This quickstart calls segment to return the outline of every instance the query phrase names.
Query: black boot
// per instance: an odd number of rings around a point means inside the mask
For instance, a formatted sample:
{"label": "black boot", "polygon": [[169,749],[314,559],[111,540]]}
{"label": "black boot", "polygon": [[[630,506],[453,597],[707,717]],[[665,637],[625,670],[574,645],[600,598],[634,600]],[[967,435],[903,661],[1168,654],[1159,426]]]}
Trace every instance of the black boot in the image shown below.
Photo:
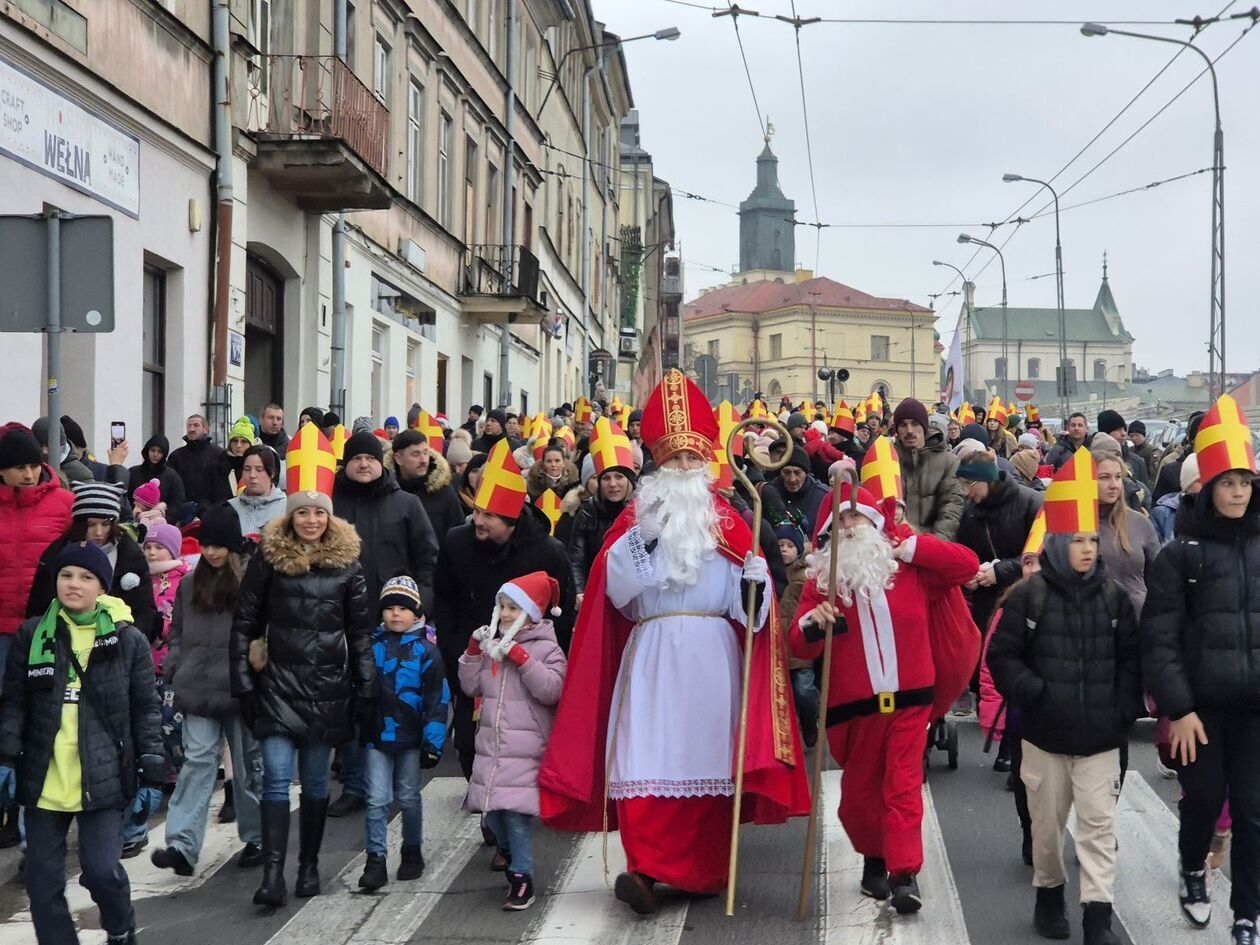
{"label": "black boot", "polygon": [[922,906],[922,899],[915,875],[906,873],[893,876],[889,878],[891,904],[898,914],[911,914],[917,912]]}
{"label": "black boot", "polygon": [[1092,902],[1083,904],[1083,935],[1084,945],[1119,945],[1119,940],[1111,928],[1112,904],[1108,902]]}
{"label": "black boot", "polygon": [[401,860],[397,875],[398,880],[405,881],[417,879],[422,875],[425,868],[425,863],[419,846],[410,846],[404,845],[401,849]]}
{"label": "black boot", "polygon": [[233,782],[232,780],[226,780],[223,786],[225,799],[219,813],[218,818],[220,823],[231,823],[235,821],[236,816],[235,812]]}
{"label": "black boot", "polygon": [[861,894],[870,898],[881,901],[887,900],[891,894],[886,863],[882,858],[866,857],[864,861],[863,871],[860,887]]}
{"label": "black boot", "polygon": [[329,798],[316,799],[310,798],[303,794],[300,801],[299,836],[299,863],[297,880],[295,884],[295,896],[307,898],[320,894],[320,880],[318,870],[318,858],[329,808]]}
{"label": "black boot", "polygon": [[19,829],[19,808],[15,806],[0,811],[0,849],[10,848],[19,844],[21,840]]}
{"label": "black boot", "polygon": [[370,892],[374,892],[385,886],[388,881],[386,860],[385,856],[377,854],[368,854],[363,872],[358,881],[358,887]]}
{"label": "black boot", "polygon": [[649,878],[637,873],[623,872],[617,877],[614,887],[615,897],[630,906],[635,913],[641,915],[649,915],[657,912],[658,907],[653,888],[654,883]]}
{"label": "black boot", "polygon": [[1034,925],[1036,933],[1043,938],[1054,939],[1068,939],[1070,935],[1070,925],[1066,915],[1065,898],[1065,887],[1061,885],[1054,887],[1037,887],[1036,892],[1036,902],[1034,916]]}
{"label": "black boot", "polygon": [[254,905],[278,908],[284,905],[287,898],[284,871],[288,843],[290,819],[289,801],[264,801],[260,803],[263,856],[263,879],[253,898]]}

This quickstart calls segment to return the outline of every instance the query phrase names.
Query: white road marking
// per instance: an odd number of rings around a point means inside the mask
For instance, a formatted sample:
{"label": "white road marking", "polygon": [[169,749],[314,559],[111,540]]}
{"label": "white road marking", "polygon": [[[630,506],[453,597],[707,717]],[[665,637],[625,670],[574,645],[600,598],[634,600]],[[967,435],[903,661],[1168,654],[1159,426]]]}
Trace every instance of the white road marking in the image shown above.
{"label": "white road marking", "polygon": [[820,815],[823,823],[821,861],[824,874],[820,922],[823,945],[971,945],[929,786],[924,785],[924,865],[918,879],[924,902],[923,910],[914,916],[899,916],[888,906],[860,895],[859,886],[862,870],[862,859],[853,848],[836,815],[840,799],[840,771],[824,771]]}

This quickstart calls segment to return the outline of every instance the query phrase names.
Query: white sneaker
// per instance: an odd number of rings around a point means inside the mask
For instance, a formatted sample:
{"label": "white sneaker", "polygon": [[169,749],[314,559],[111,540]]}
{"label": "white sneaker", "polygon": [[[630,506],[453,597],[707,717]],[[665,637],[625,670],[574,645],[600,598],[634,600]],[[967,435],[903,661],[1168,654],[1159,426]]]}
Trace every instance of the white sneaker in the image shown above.
{"label": "white sneaker", "polygon": [[1176,779],[1178,775],[1176,771],[1164,765],[1158,757],[1156,763],[1158,773],[1162,778],[1171,780]]}
{"label": "white sneaker", "polygon": [[1197,928],[1205,928],[1209,924],[1211,915],[1211,904],[1207,886],[1207,874],[1205,868],[1197,871],[1180,870],[1179,892],[1181,912],[1190,923]]}

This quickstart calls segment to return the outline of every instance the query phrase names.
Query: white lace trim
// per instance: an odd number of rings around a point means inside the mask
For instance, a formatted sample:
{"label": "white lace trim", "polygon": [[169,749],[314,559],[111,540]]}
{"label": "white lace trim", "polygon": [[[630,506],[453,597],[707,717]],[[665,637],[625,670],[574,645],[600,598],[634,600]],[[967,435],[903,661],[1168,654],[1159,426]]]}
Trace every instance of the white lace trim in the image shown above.
{"label": "white lace trim", "polygon": [[677,798],[709,796],[734,796],[734,785],[732,779],[709,779],[673,780],[654,779],[612,782],[609,787],[609,797],[615,800],[649,796]]}
{"label": "white lace trim", "polygon": [[653,575],[653,569],[650,556],[646,548],[639,526],[637,524],[629,529],[626,534],[627,542],[627,548],[630,554],[632,564],[640,578],[645,582],[650,581]]}

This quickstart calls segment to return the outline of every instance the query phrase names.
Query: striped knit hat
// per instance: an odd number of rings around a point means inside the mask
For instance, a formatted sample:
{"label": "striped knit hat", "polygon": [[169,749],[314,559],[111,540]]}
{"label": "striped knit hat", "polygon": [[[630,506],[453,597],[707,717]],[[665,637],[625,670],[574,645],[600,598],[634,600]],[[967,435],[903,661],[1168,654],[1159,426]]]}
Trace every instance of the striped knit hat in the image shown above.
{"label": "striped knit hat", "polygon": [[85,519],[89,517],[115,519],[119,517],[123,496],[125,491],[123,486],[104,482],[86,481],[72,484],[74,495],[72,510],[72,516],[77,519]]}
{"label": "striped knit hat", "polygon": [[399,606],[409,609],[418,616],[424,615],[424,610],[418,586],[414,579],[408,575],[403,574],[390,578],[384,585],[380,596],[379,607],[381,611],[390,606]]}

